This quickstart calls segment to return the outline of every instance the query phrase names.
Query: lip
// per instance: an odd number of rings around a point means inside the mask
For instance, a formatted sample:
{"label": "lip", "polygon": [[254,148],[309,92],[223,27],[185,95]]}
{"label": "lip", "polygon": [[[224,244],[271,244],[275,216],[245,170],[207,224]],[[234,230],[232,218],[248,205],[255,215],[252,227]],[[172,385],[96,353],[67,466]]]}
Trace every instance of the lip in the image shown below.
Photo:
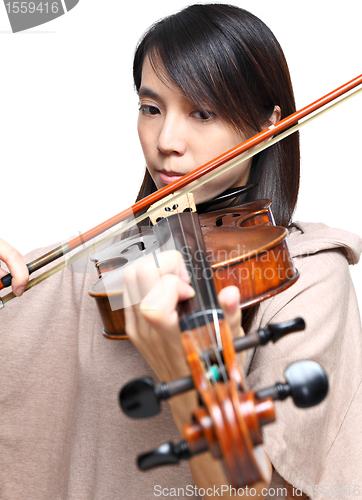
{"label": "lip", "polygon": [[176,173],[177,172],[172,172],[158,171],[159,176],[161,181],[165,184],[169,184],[179,179],[184,176],[184,174]]}

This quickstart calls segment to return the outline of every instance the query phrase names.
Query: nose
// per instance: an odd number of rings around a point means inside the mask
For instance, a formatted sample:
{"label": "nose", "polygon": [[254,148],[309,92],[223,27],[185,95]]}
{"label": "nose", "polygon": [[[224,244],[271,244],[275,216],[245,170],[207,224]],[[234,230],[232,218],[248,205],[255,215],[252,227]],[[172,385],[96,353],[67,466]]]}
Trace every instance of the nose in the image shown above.
{"label": "nose", "polygon": [[157,149],[164,154],[168,155],[174,153],[181,156],[186,153],[186,131],[184,125],[179,117],[173,116],[167,116],[164,121],[158,137]]}

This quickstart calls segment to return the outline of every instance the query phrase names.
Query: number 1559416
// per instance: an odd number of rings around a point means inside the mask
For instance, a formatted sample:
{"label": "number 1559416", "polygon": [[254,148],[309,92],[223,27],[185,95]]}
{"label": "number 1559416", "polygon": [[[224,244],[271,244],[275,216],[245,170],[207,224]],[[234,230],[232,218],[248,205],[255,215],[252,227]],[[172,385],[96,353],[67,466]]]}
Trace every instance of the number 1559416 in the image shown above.
{"label": "number 1559416", "polygon": [[59,1],[47,2],[39,2],[15,1],[13,2],[9,2],[5,4],[7,9],[8,13],[18,14],[37,13],[51,13],[55,14],[59,12]]}

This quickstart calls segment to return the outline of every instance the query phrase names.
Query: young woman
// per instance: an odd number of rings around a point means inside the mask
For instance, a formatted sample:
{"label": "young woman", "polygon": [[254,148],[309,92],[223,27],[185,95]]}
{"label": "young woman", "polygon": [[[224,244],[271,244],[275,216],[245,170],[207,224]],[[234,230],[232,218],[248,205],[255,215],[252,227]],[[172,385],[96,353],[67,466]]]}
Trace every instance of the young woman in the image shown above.
{"label": "young woman", "polygon": [[[175,424],[180,428],[190,419],[189,395],[171,402],[159,417],[141,422],[126,419],[116,405],[118,388],[136,376],[156,374],[160,380],[172,380],[188,373],[180,345],[176,304],[193,295],[179,257],[166,253],[159,258],[163,275],[161,299],[150,267],[141,263],[126,274],[127,295],[142,293],[144,300],[126,310],[126,327],[132,343],[113,343],[100,336],[101,325],[95,306],[87,294],[95,276],[72,273],[68,268],[1,312],[2,350],[0,368],[3,387],[1,432],[3,488],[2,499],[55,499],[151,498],[159,496],[191,497],[193,481],[210,497],[226,482],[220,465],[204,454],[190,461],[192,478],[187,464],[142,474],[133,466],[133,457],[168,440],[178,440]],[[298,410],[288,401],[277,406],[277,422],[265,430],[265,450],[270,462],[271,487],[284,487],[286,480],[314,499],[327,487],[330,496],[355,495],[362,479],[359,455],[362,443],[360,434],[353,431],[361,425],[362,338],[358,308],[347,265],[359,260],[362,244],[359,237],[318,224],[291,224],[299,186],[299,157],[298,138],[295,134],[194,192],[197,205],[211,199],[227,189],[253,182],[255,186],[245,199],[271,198],[276,223],[289,228],[289,247],[300,276],[297,284],[242,316],[246,333],[266,324],[303,316],[307,324],[306,331],[287,337],[276,344],[247,353],[244,367],[250,388],[263,388],[283,379],[285,366],[299,359],[313,359],[321,363],[329,375],[330,391],[326,401],[309,411]],[[287,65],[281,49],[270,30],[259,19],[237,7],[218,5],[195,5],[154,25],[140,42],[134,59],[134,79],[140,102],[138,129],[147,167],[139,199],[169,183],[296,110]],[[13,273],[13,290],[20,296],[28,278],[23,258],[9,245],[1,240],[0,256]],[[218,297],[234,335],[243,335],[236,288],[228,288]]]}

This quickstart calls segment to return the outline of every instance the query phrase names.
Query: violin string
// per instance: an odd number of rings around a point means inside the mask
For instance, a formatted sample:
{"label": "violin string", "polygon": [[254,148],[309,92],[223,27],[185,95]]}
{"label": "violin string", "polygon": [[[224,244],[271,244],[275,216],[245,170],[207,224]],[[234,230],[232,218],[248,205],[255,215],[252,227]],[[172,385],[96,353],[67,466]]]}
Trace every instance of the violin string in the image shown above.
{"label": "violin string", "polygon": [[[210,280],[212,280],[212,276],[205,278],[207,292],[210,304],[213,310],[213,321],[215,332],[213,330],[207,316],[205,304],[198,284],[198,280],[193,266],[191,266],[191,271],[193,274],[193,281],[196,289],[195,292],[195,296],[198,306],[204,317],[204,324],[206,327],[210,340],[212,348],[215,354],[220,373],[225,381],[227,381],[226,373],[223,364],[219,348],[221,345],[220,330],[219,323],[216,311],[216,305],[214,301],[214,297],[212,293]],[[211,367],[212,363],[208,353],[203,336],[201,326],[197,318],[196,320],[197,326],[196,328],[200,345],[204,353],[204,360],[210,374],[212,374]],[[198,233],[194,220],[190,212],[191,219],[191,223],[193,227],[193,232],[196,242],[197,250],[199,251],[199,255],[203,257],[202,246],[200,240],[199,242]],[[182,234],[183,242],[187,249],[187,240],[182,219],[178,213],[178,219]],[[203,272],[206,268],[204,266],[204,259],[201,257],[200,262]],[[217,342],[215,344],[215,333]]]}
{"label": "violin string", "polygon": [[[362,88],[357,88],[348,94],[343,96],[336,102],[330,103],[325,107],[314,112],[314,114],[306,117],[300,122],[274,137],[263,144],[259,145],[244,153],[224,166],[218,168],[216,172],[214,171],[197,180],[192,183],[192,190],[202,186],[219,175],[233,168],[243,161],[255,155],[271,146],[300,129],[307,124],[343,103],[362,93]],[[40,274],[36,278],[30,279],[25,288],[25,292],[63,269],[80,258],[119,235],[130,229],[156,211],[167,206],[168,201],[163,201],[159,205],[148,212],[140,215],[125,224],[120,228],[111,232],[106,236],[75,253],[67,260]],[[0,298],[0,308],[17,296],[11,292]],[[177,193],[173,193],[175,201],[186,193],[191,191],[190,186],[186,186],[178,191]]]}
{"label": "violin string", "polygon": [[[219,372],[222,376],[225,382],[226,382],[228,378],[224,367],[224,363],[222,359],[221,352],[222,345],[219,320],[216,310],[218,305],[214,301],[214,296],[211,289],[213,285],[213,279],[210,275],[206,280],[206,285],[210,302],[212,306],[213,322],[215,333],[211,328],[209,323],[207,322],[209,336],[219,369]],[[194,227],[194,232],[196,236],[197,240],[197,245],[199,249],[202,247],[198,239],[198,233],[195,226],[195,222],[192,218],[192,223]],[[205,349],[206,357],[210,366],[211,366],[211,361],[207,354],[207,349]],[[205,320],[207,321],[206,317]]]}
{"label": "violin string", "polygon": [[[206,309],[205,308],[203,301],[202,295],[198,285],[198,282],[195,275],[194,267],[191,264],[190,271],[192,274],[195,291],[195,296],[193,299],[196,303],[197,307],[202,310]],[[206,347],[204,341],[201,329],[201,325],[198,319],[199,318],[195,318],[196,328],[198,335],[199,341],[199,345],[203,351],[206,351]],[[181,216],[178,210],[177,215],[179,224],[181,231],[185,252],[188,247],[187,242]],[[210,370],[211,364],[207,359],[206,361],[207,369]],[[186,195],[188,202],[188,195]],[[206,326],[209,328],[209,325]],[[190,202],[189,205],[190,208]],[[207,322],[204,323],[207,324]]]}
{"label": "violin string", "polygon": [[[205,308],[203,300],[193,266],[190,266],[190,271],[192,274],[195,291],[195,297],[192,299],[195,300],[197,307],[203,312]],[[198,345],[200,346],[202,351],[207,352],[206,346],[203,337],[200,323],[198,318],[195,318],[196,328],[198,335]],[[182,235],[183,243],[186,249],[188,245],[181,218],[179,212],[177,212],[178,220],[180,227]],[[205,362],[207,369],[210,373],[211,364],[211,360],[206,357]],[[209,335],[211,335],[211,328],[209,324],[205,320],[206,328],[210,330]],[[169,229],[172,234],[169,222],[167,217]]]}

